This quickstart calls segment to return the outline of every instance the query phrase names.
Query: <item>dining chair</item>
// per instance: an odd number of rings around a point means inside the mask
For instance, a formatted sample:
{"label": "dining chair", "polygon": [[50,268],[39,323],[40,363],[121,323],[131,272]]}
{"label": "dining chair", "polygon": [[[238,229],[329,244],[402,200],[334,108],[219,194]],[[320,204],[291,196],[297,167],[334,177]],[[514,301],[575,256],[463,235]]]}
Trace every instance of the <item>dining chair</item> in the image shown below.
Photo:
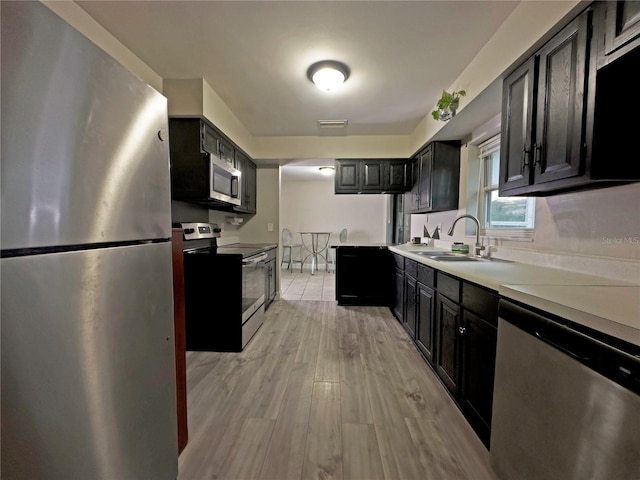
{"label": "dining chair", "polygon": [[[283,228],[282,233],[282,251],[281,268],[284,263],[288,263],[287,270],[292,271],[292,263],[296,261],[301,264],[302,258],[302,244],[297,244],[291,243],[293,239],[292,233],[288,228]],[[294,253],[297,251],[298,255],[296,260],[294,257]]]}

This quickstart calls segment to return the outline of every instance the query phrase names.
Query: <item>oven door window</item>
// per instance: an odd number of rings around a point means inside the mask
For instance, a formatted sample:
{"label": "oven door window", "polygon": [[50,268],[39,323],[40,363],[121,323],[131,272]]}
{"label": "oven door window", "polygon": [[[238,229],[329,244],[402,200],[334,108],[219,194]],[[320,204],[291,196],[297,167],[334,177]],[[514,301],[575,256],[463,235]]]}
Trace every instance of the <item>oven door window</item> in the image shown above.
{"label": "oven door window", "polygon": [[246,321],[251,314],[264,303],[265,297],[265,290],[266,278],[265,271],[267,254],[261,254],[261,255],[243,260],[242,291],[242,300],[243,322]]}

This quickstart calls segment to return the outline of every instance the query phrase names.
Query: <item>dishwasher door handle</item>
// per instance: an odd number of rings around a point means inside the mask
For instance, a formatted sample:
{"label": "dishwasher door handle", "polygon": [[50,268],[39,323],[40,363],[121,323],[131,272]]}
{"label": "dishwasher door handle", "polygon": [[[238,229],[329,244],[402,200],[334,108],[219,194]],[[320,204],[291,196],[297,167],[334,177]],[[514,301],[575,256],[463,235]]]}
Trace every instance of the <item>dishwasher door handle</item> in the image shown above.
{"label": "dishwasher door handle", "polygon": [[536,330],[534,333],[537,338],[546,343],[550,345],[577,360],[584,363],[589,363],[592,359],[592,357],[580,355],[557,343],[544,336],[540,332]]}

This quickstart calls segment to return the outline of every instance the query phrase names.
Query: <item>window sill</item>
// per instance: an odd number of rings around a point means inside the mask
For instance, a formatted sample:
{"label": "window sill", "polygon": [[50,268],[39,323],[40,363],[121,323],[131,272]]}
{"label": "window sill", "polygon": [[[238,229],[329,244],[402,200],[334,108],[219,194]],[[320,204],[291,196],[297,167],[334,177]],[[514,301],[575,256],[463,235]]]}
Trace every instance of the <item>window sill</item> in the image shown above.
{"label": "window sill", "polygon": [[509,241],[530,242],[534,242],[535,230],[533,229],[483,229],[481,232],[481,237],[487,238],[489,240],[502,240]]}

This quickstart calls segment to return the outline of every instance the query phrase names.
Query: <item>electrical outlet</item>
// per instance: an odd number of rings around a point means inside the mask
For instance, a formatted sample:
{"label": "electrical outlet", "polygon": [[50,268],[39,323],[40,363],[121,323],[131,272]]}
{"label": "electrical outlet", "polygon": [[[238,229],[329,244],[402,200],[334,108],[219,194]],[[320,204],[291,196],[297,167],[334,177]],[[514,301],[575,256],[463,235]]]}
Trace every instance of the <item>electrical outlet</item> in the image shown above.
{"label": "electrical outlet", "polygon": [[274,227],[273,223],[268,223],[267,226],[267,231],[269,232],[273,232],[274,228]]}

